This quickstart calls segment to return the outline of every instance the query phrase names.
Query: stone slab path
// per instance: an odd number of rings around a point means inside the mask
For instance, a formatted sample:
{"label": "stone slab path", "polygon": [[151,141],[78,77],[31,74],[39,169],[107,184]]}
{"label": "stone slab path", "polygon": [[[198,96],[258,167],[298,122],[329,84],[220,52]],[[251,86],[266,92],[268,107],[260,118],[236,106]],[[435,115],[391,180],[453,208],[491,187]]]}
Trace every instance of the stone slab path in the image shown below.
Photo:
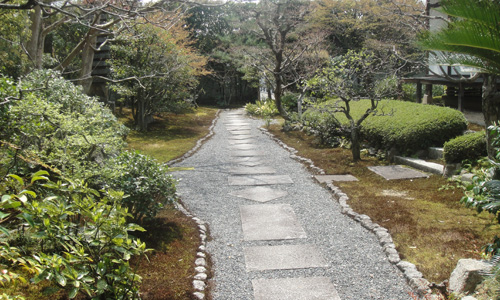
{"label": "stone slab path", "polygon": [[213,261],[212,296],[214,300],[250,299],[260,300],[365,299],[378,299],[391,300],[410,299],[408,292],[411,291],[400,271],[388,261],[375,235],[341,213],[339,205],[318,182],[337,179],[356,180],[350,177],[320,178],[314,179],[304,166],[290,158],[290,154],[257,129],[264,122],[246,117],[242,110],[222,112],[214,130],[215,134],[197,153],[175,166],[193,167],[193,170],[174,172],[175,176],[181,180],[178,185],[178,190],[185,207],[209,225],[211,239],[207,244],[207,251]]}

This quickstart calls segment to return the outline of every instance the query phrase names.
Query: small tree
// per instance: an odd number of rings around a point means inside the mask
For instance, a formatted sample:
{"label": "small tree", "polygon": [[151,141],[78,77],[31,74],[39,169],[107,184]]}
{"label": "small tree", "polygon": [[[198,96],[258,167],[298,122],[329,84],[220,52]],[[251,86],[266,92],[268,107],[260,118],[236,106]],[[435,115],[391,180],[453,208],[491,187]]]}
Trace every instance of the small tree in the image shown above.
{"label": "small tree", "polygon": [[[352,145],[351,148],[354,162],[360,160],[360,130],[362,122],[371,115],[376,115],[378,106],[380,100],[394,93],[396,83],[396,79],[390,71],[391,59],[389,58],[384,59],[376,56],[371,52],[365,50],[359,51],[354,51],[350,50],[345,55],[336,57],[331,60],[330,65],[322,69],[317,76],[310,80],[308,84],[313,91],[313,95],[323,100],[339,99],[331,105],[323,106],[341,129],[340,131],[350,139]],[[356,116],[351,113],[350,105],[352,101],[358,101],[362,99],[366,99],[370,101],[371,105],[361,116]],[[347,124],[341,123],[335,114],[341,112],[348,120]]]}

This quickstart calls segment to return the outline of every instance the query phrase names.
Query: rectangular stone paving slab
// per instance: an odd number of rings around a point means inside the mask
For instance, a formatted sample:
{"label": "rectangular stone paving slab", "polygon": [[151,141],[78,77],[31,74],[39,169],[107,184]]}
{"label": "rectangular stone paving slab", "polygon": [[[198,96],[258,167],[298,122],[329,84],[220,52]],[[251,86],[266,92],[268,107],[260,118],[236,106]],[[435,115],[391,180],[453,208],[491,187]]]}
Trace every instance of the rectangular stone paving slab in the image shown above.
{"label": "rectangular stone paving slab", "polygon": [[293,184],[293,180],[291,179],[289,175],[257,175],[253,176],[229,176],[228,181],[229,185],[234,186],[254,186],[264,185],[287,184]]}
{"label": "rectangular stone paving slab", "polygon": [[226,126],[226,129],[229,131],[236,131],[247,130],[247,131],[251,130],[251,127],[249,126],[237,126],[229,125],[231,126]]}
{"label": "rectangular stone paving slab", "polygon": [[306,234],[301,225],[300,225],[290,204],[263,204],[261,205],[251,205],[241,206],[240,210],[244,240],[246,241],[263,240],[280,240],[306,238]]}
{"label": "rectangular stone paving slab", "polygon": [[232,151],[231,152],[231,156],[242,157],[248,157],[259,156],[263,156],[267,153],[257,150],[234,150]]}
{"label": "rectangular stone paving slab", "polygon": [[231,135],[233,136],[229,139],[236,140],[242,140],[249,139],[253,137],[254,136],[250,134],[247,134],[243,135]]}
{"label": "rectangular stone paving slab", "polygon": [[355,177],[351,175],[316,175],[315,178],[319,183],[338,182],[357,181],[359,180]]}
{"label": "rectangular stone paving slab", "polygon": [[424,178],[428,178],[428,175],[422,172],[406,167],[399,165],[392,165],[390,166],[376,166],[368,167],[368,169],[383,177],[387,180],[406,179]]}
{"label": "rectangular stone paving slab", "polygon": [[253,167],[261,165],[265,162],[261,161],[242,161],[237,164],[249,167]]}
{"label": "rectangular stone paving slab", "polygon": [[247,271],[279,270],[292,269],[315,268],[328,267],[327,263],[322,256],[319,250],[313,245],[309,245],[290,245],[268,246],[262,246],[248,247],[244,248],[244,252]]}
{"label": "rectangular stone paving slab", "polygon": [[228,139],[228,143],[231,145],[245,144],[249,144],[254,143],[254,140],[252,139]]}
{"label": "rectangular stone paving slab", "polygon": [[251,131],[249,130],[233,130],[229,132],[232,134],[235,135],[251,135]]}
{"label": "rectangular stone paving slab", "polygon": [[254,144],[236,144],[238,145],[234,145],[230,146],[230,149],[235,150],[247,150],[256,149],[257,146]]}
{"label": "rectangular stone paving slab", "polygon": [[265,202],[277,199],[288,195],[288,192],[268,187],[256,186],[258,187],[253,187],[242,190],[236,191],[229,193],[231,195],[242,198],[259,202]]}
{"label": "rectangular stone paving slab", "polygon": [[246,175],[265,174],[272,174],[276,173],[276,170],[272,168],[267,166],[255,167],[241,166],[237,166],[239,167],[234,167],[230,169],[230,173],[234,175]]}
{"label": "rectangular stone paving slab", "polygon": [[308,277],[302,278],[297,278],[260,279],[252,280],[252,283],[254,291],[254,300],[341,300],[334,286],[328,277]]}

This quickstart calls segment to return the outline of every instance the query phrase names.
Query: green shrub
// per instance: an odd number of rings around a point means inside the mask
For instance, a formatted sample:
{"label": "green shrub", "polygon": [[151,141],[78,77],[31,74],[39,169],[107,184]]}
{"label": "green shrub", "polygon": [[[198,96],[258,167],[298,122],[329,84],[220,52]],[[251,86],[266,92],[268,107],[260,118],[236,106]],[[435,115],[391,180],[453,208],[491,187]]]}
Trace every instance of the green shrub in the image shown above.
{"label": "green shrub", "polygon": [[[380,101],[376,116],[369,116],[362,125],[361,132],[362,138],[375,148],[387,150],[394,148],[403,153],[409,153],[432,146],[441,146],[450,139],[462,134],[467,127],[467,122],[463,114],[456,110],[449,108],[421,104],[403,101],[389,100]],[[355,119],[366,111],[370,105],[369,101],[365,100],[351,102],[351,112]],[[311,107],[304,115],[305,120],[309,118],[308,114],[314,114],[322,110],[322,106],[334,105],[335,99],[330,101],[316,105],[310,113]],[[336,112],[334,117],[342,123],[346,125],[347,120],[342,112]],[[338,124],[329,124],[333,128],[338,127]]]}
{"label": "green shrub", "polygon": [[[8,254],[9,264],[8,269],[14,269],[17,265],[29,269],[29,274],[33,274],[32,283],[37,284],[43,281],[51,281],[56,288],[66,290],[71,299],[82,293],[93,299],[138,299],[138,288],[140,280],[129,263],[130,257],[144,254],[146,250],[144,243],[130,235],[130,231],[144,230],[137,225],[126,222],[128,212],[121,204],[123,194],[111,190],[100,192],[87,188],[82,182],[65,179],[55,182],[49,181],[47,172],[37,172],[27,184],[21,177],[13,175],[3,181],[0,187],[2,203],[2,209],[10,208],[9,212],[15,213],[22,224],[12,219],[8,220],[4,212],[0,217],[9,233],[0,237],[2,244],[1,255]],[[10,232],[28,236],[35,241],[28,253],[22,255],[4,241]]]}
{"label": "green shrub", "polygon": [[268,99],[263,101],[258,100],[255,104],[249,103],[245,105],[245,111],[251,115],[262,117],[267,118],[265,117],[270,117],[278,115],[279,113],[276,107],[275,103],[272,99]]}
{"label": "green shrub", "polygon": [[109,173],[111,175],[106,181],[112,189],[125,192],[124,204],[133,218],[134,222],[142,223],[144,217],[149,218],[155,217],[159,211],[165,204],[175,202],[175,180],[172,176],[167,174],[168,167],[159,163],[153,158],[136,152],[124,151],[110,162],[111,169]]}
{"label": "green shrub", "polygon": [[8,105],[8,110],[4,119],[5,123],[0,132],[0,139],[14,144],[22,149],[30,150],[46,163],[54,166],[73,178],[88,178],[100,173],[100,168],[104,160],[111,156],[119,153],[124,147],[124,137],[128,131],[116,118],[109,109],[95,99],[84,94],[81,88],[64,79],[56,72],[48,70],[35,70],[17,83],[3,81],[10,87],[0,87],[0,98],[14,94],[21,99],[13,99]]}
{"label": "green shrub", "polygon": [[467,159],[474,160],[487,155],[486,140],[485,132],[481,131],[456,137],[457,138],[452,139],[444,144],[444,158],[447,163],[459,163]]}
{"label": "green shrub", "polygon": [[285,93],[285,95],[283,95],[281,99],[283,107],[286,111],[291,112],[297,112],[298,110],[298,99],[300,95],[295,93]]}

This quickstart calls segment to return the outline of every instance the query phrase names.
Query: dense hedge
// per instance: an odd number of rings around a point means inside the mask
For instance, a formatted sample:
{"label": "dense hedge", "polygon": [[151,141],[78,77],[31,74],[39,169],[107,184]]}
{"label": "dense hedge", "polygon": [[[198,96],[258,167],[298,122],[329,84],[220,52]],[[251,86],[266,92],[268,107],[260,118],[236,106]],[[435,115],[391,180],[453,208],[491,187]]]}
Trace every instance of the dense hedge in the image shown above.
{"label": "dense hedge", "polygon": [[[362,138],[375,148],[388,150],[394,147],[399,151],[403,153],[413,152],[417,150],[424,149],[430,146],[441,146],[447,141],[457,136],[462,134],[467,127],[467,122],[463,114],[456,110],[449,108],[430,105],[426,105],[410,102],[391,100],[384,100],[379,103],[377,115],[368,117],[361,125],[361,132]],[[352,101],[351,105],[351,113],[355,120],[370,107],[369,101],[362,100],[360,101]],[[312,120],[329,114],[319,112],[321,109],[310,108],[305,115],[306,120]],[[346,124],[347,120],[343,113],[338,112],[334,115],[342,124]],[[331,127],[336,127],[331,121]]]}
{"label": "dense hedge", "polygon": [[471,133],[454,138],[444,144],[444,158],[447,163],[459,163],[466,159],[476,159],[483,156],[487,156],[486,139],[484,130],[479,132]]}

